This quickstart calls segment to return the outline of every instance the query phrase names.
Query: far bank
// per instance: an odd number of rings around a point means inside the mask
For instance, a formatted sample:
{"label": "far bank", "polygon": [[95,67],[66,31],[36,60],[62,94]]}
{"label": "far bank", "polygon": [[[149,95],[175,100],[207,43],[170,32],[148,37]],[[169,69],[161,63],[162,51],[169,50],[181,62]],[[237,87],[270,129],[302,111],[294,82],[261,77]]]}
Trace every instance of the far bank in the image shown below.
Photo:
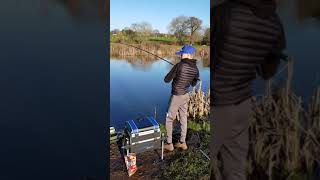
{"label": "far bank", "polygon": [[[182,46],[174,45],[169,45],[157,43],[149,42],[144,42],[140,44],[129,44],[131,45],[140,48],[157,55],[160,56],[174,56],[176,52],[180,50]],[[110,56],[117,56],[115,57],[124,56],[140,56],[147,55],[146,53],[133,47],[118,43],[110,43]],[[204,45],[200,46],[195,45],[194,47],[197,49],[196,54],[196,56],[205,57],[205,58],[209,58],[210,54],[210,46]]]}

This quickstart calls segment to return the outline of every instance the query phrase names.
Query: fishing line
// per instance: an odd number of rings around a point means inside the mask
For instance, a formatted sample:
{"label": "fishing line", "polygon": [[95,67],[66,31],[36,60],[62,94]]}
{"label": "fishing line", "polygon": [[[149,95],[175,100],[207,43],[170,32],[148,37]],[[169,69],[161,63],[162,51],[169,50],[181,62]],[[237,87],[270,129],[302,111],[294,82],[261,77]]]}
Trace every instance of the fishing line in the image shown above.
{"label": "fishing line", "polygon": [[[285,66],[284,64],[281,69],[279,69],[277,73],[270,79],[273,79],[275,81],[280,80],[276,78],[283,72],[285,72],[283,71],[289,68],[289,64],[291,60],[291,59],[287,54],[281,53],[277,55],[279,56],[279,58],[285,62]],[[273,84],[276,82],[272,82]]]}

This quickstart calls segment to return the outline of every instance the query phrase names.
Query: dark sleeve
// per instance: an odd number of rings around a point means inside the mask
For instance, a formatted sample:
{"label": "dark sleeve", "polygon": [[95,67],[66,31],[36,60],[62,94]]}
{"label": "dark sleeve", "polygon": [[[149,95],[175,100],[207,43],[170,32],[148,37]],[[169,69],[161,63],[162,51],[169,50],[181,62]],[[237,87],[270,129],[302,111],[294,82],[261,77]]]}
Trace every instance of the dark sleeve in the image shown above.
{"label": "dark sleeve", "polygon": [[191,81],[191,86],[194,86],[192,87],[196,86],[197,82],[200,80],[199,77],[199,71],[197,68],[197,73],[194,78],[192,82]]}
{"label": "dark sleeve", "polygon": [[[215,62],[216,58],[216,54],[217,50],[218,49],[221,42],[222,42],[223,36],[227,30],[229,28],[227,28],[230,17],[230,8],[229,1],[225,1],[225,2],[220,3],[212,8],[211,11],[211,16],[210,21],[212,28],[211,26],[211,31],[210,42],[212,45],[212,61]],[[210,62],[211,67],[212,67],[214,63],[211,63]]]}
{"label": "dark sleeve", "polygon": [[[216,21],[217,17],[216,19],[217,14],[216,11],[216,7],[211,7],[211,12],[210,10],[211,14],[211,27],[212,25],[211,30],[211,34],[214,35],[215,35],[216,25]],[[212,38],[215,36],[211,36]]]}
{"label": "dark sleeve", "polygon": [[164,80],[167,84],[168,83],[173,79],[175,78],[178,71],[178,67],[179,63],[173,66],[173,67],[167,75],[165,76]]}
{"label": "dark sleeve", "polygon": [[214,35],[210,37],[212,37],[212,41],[213,43],[216,39],[217,34],[219,34],[220,33],[218,28],[221,28],[223,20],[223,16],[225,5],[227,3],[222,3],[224,4],[219,4],[211,8],[211,26],[212,24],[211,30],[211,34]]}
{"label": "dark sleeve", "polygon": [[284,30],[282,25],[280,22],[281,28],[281,34],[275,46],[273,47],[275,47],[272,52],[269,53],[266,57],[264,63],[260,66],[258,66],[257,71],[260,76],[264,79],[267,80],[274,76],[280,63],[281,57],[283,57],[282,52],[286,47],[286,40]]}

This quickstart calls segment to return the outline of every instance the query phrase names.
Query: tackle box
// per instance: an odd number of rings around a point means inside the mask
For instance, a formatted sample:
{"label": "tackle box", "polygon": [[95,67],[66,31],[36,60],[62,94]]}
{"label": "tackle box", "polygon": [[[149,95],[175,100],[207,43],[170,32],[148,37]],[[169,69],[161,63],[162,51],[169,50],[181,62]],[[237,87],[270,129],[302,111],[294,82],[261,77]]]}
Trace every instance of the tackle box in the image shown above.
{"label": "tackle box", "polygon": [[160,127],[158,123],[154,117],[147,117],[137,120],[130,120],[126,122],[125,132],[126,136],[126,141],[125,143],[127,147],[126,149],[130,152],[133,153],[139,153],[151,150],[159,149],[162,148],[163,144],[161,136]]}
{"label": "tackle box", "polygon": [[111,143],[116,141],[117,139],[117,133],[115,128],[111,126],[110,129],[110,141]]}

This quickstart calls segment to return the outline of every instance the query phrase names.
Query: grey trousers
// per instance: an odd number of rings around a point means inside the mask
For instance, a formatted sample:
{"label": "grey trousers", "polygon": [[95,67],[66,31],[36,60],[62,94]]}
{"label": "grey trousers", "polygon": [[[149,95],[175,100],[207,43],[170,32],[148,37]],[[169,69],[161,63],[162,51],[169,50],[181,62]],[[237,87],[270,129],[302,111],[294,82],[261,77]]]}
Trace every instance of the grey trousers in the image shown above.
{"label": "grey trousers", "polygon": [[[252,113],[252,104],[251,99],[249,99],[237,105],[219,106],[215,106],[211,108],[210,116],[211,124],[211,141],[210,145],[211,163],[211,179],[220,180],[220,179],[227,180],[246,180],[247,157],[249,145],[249,119]],[[217,165],[217,156],[219,153],[222,161],[222,174],[220,170]]]}
{"label": "grey trousers", "polygon": [[167,142],[168,143],[172,143],[172,142],[173,122],[177,115],[178,113],[181,126],[181,131],[180,142],[185,142],[186,137],[187,133],[187,114],[189,98],[189,94],[187,92],[185,95],[181,95],[177,96],[178,95],[172,95],[170,99],[169,106],[167,113],[166,120]]}

